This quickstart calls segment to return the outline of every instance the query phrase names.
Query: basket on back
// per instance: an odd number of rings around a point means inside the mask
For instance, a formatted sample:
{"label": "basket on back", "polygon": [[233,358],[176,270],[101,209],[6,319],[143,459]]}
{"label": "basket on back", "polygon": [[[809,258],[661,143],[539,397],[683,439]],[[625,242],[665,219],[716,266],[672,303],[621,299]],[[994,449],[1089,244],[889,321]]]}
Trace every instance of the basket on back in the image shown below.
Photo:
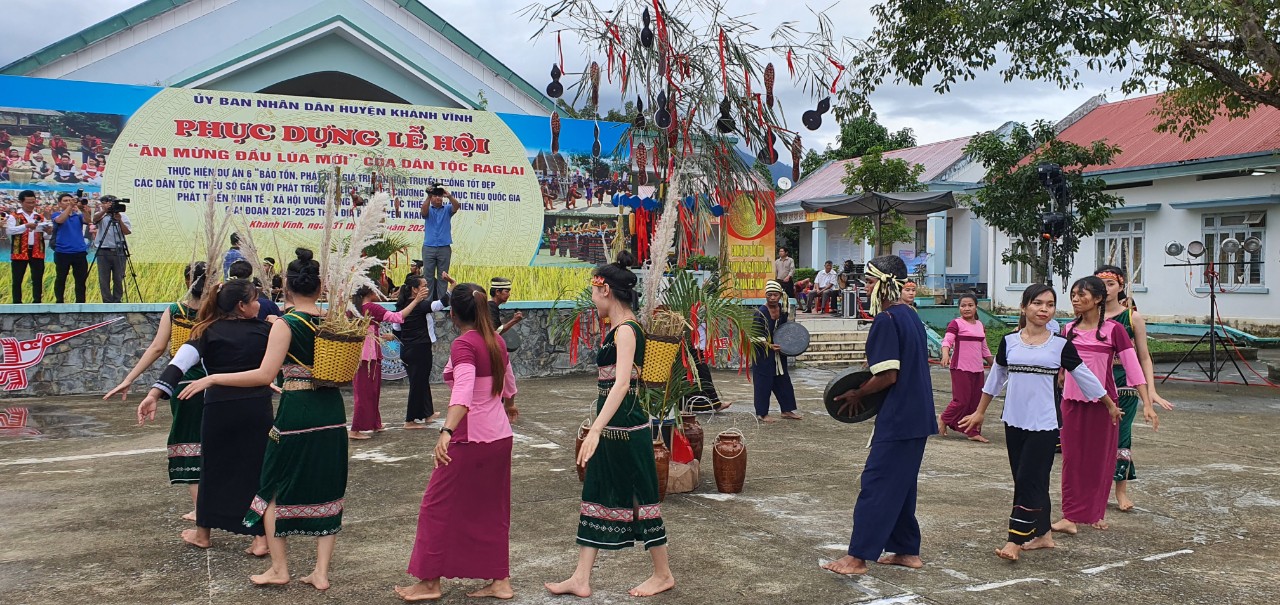
{"label": "basket on back", "polygon": [[175,355],[180,347],[189,341],[194,325],[193,319],[176,315],[171,318],[171,332],[169,346],[169,353],[171,357]]}
{"label": "basket on back", "polygon": [[358,332],[350,328],[337,333],[324,324],[318,327],[302,317],[304,323],[315,332],[313,351],[313,363],[310,367],[289,355],[292,361],[311,370],[313,383],[318,387],[340,387],[351,383],[359,369],[368,323],[367,317],[351,326],[360,327]]}
{"label": "basket on back", "polygon": [[645,362],[641,372],[641,381],[652,388],[662,388],[670,378],[673,367],[679,357],[684,338],[684,332],[687,327],[687,321],[677,313],[667,310],[659,310],[654,313],[645,334]]}

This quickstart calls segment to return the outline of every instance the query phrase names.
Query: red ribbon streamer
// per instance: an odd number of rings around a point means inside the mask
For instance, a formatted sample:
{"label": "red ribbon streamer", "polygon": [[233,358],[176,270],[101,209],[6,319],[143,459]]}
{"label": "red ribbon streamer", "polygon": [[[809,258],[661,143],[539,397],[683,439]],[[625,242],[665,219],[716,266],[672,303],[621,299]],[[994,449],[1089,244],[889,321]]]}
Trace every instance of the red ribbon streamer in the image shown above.
{"label": "red ribbon streamer", "polygon": [[831,58],[827,57],[830,63],[838,69],[837,74],[832,83],[829,91],[834,94],[837,90],[837,83],[845,70],[845,66]]}
{"label": "red ribbon streamer", "polygon": [[723,29],[720,29],[718,39],[719,55],[722,71],[722,83],[725,95],[727,95],[728,91],[727,86],[727,66],[725,58],[725,41],[726,37]]}
{"label": "red ribbon streamer", "polygon": [[559,61],[560,70],[562,73],[565,72],[562,44],[561,37],[561,33],[557,31],[557,42]]}
{"label": "red ribbon streamer", "polygon": [[607,66],[606,73],[608,82],[611,83],[612,72],[614,63],[614,46],[611,41],[608,46],[607,55]]}
{"label": "red ribbon streamer", "polygon": [[758,111],[758,115],[760,123],[764,126],[765,120],[764,111],[764,106],[761,93],[756,93],[753,95],[756,101]]}
{"label": "red ribbon streamer", "polygon": [[790,49],[787,50],[786,60],[790,75],[794,80],[795,74],[795,70],[793,62],[793,51]]}

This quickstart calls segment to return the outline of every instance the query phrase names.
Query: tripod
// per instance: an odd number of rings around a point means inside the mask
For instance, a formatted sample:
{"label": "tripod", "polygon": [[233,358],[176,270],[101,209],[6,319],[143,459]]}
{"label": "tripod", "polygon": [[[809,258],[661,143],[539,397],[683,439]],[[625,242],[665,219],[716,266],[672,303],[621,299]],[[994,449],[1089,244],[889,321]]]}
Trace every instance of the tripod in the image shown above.
{"label": "tripod", "polygon": [[[1210,349],[1210,361],[1207,367],[1199,360],[1194,361],[1210,382],[1218,382],[1222,371],[1229,359],[1246,385],[1250,383],[1234,357],[1228,351],[1229,338],[1218,334],[1219,326],[1217,319],[1218,313],[1216,296],[1219,284],[1219,276],[1212,262],[1194,264],[1177,264],[1164,266],[1205,266],[1205,276],[1209,286],[1210,311],[1209,322],[1209,330],[1196,341],[1161,381],[1166,382],[1177,370],[1199,347],[1203,343],[1207,342]],[[1227,358],[1219,362],[1219,347],[1221,347]]]}
{"label": "tripod", "polygon": [[142,302],[142,299],[130,253],[125,235],[121,232],[119,223],[115,213],[107,213],[108,223],[106,227],[107,233],[100,233],[94,253],[94,259],[88,268],[91,274],[102,249],[102,245],[107,239],[106,234],[113,234],[117,243],[116,253],[124,255],[126,272],[122,294],[121,302],[127,301],[128,287],[131,281],[138,302]]}

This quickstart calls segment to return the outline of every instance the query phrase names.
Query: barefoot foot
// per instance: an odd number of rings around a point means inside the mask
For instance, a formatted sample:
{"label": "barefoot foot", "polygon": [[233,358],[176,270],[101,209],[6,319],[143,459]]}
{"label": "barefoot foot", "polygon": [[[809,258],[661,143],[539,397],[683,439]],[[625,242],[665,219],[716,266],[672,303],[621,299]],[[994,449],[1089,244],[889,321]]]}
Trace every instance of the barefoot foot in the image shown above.
{"label": "barefoot foot", "polygon": [[438,580],[434,582],[422,581],[408,587],[395,586],[394,589],[397,595],[403,600],[407,602],[434,600],[438,600],[443,596],[440,585]]}
{"label": "barefoot foot", "polygon": [[265,557],[270,553],[269,546],[264,537],[254,537],[250,547],[246,548],[244,552],[256,557]]}
{"label": "barefoot foot", "polygon": [[299,579],[302,583],[310,585],[319,590],[324,591],[330,588],[330,582],[326,576],[313,571],[312,573]]}
{"label": "barefoot foot", "polygon": [[196,511],[192,510],[191,512],[182,515],[181,519],[192,522],[196,521]]}
{"label": "barefoot foot", "polygon": [[771,416],[761,416],[757,419],[763,423],[774,423],[778,422],[778,419]]}
{"label": "barefoot foot", "polygon": [[669,575],[662,577],[656,575],[652,575],[644,582],[628,591],[628,594],[634,597],[645,597],[652,596],[671,589],[675,587],[675,581],[673,576]]}
{"label": "barefoot foot", "polygon": [[793,420],[802,420],[802,416],[795,412],[785,412],[780,414],[782,418]]}
{"label": "barefoot foot", "polygon": [[1117,503],[1119,511],[1124,512],[1130,512],[1134,507],[1134,503],[1125,495],[1121,494],[1117,494]]}
{"label": "barefoot foot", "polygon": [[348,434],[349,439],[356,440],[366,440],[371,438],[371,436],[355,431],[349,431]]}
{"label": "barefoot foot", "polygon": [[1100,530],[1104,530],[1104,531],[1109,529],[1109,524],[1104,520],[1100,520],[1100,521],[1090,524],[1090,527]]}
{"label": "barefoot foot", "polygon": [[1052,524],[1051,529],[1056,532],[1065,533],[1069,535],[1076,535],[1078,532],[1078,528],[1075,523],[1065,519],[1062,519]]}
{"label": "barefoot foot", "polygon": [[254,584],[259,586],[278,585],[284,585],[288,583],[290,579],[287,570],[279,570],[274,567],[270,567],[265,573],[250,576],[250,581]]}
{"label": "barefoot foot", "polygon": [[487,598],[510,599],[514,597],[514,593],[511,587],[509,579],[505,579],[491,582],[479,590],[467,593],[467,597],[474,598]]}
{"label": "barefoot foot", "polygon": [[1002,548],[995,550],[995,553],[999,558],[1013,562],[1018,561],[1020,552],[1022,549],[1017,545],[1011,542],[1007,542]]}
{"label": "barefoot foot", "polygon": [[583,598],[591,597],[592,589],[587,581],[572,577],[565,581],[557,583],[544,583],[544,587],[552,594],[559,595],[571,594]]}
{"label": "barefoot foot", "polygon": [[1021,549],[1027,551],[1041,549],[1052,549],[1056,547],[1056,544],[1051,535],[1043,535],[1035,538],[1022,545]]}
{"label": "barefoot foot", "polygon": [[989,440],[980,434],[976,434],[968,437],[968,440],[981,443],[989,443]]}
{"label": "barefoot foot", "polygon": [[420,430],[427,429],[428,427],[425,421],[421,423],[412,421],[408,422],[405,422],[403,426],[404,430]]}
{"label": "barefoot foot", "polygon": [[879,564],[890,565],[894,565],[906,567],[913,569],[918,569],[923,567],[923,563],[920,557],[916,555],[905,555],[893,554],[883,556],[877,561]]}
{"label": "barefoot foot", "polygon": [[821,567],[824,569],[842,575],[862,575],[867,573],[868,568],[864,560],[848,555],[826,564]]}
{"label": "barefoot foot", "polygon": [[938,422],[938,435],[941,437],[946,437],[948,434],[948,428],[944,422],[940,419]]}
{"label": "barefoot foot", "polygon": [[189,529],[181,531],[181,538],[187,543],[200,548],[209,548],[211,544],[207,531],[202,532],[201,529]]}

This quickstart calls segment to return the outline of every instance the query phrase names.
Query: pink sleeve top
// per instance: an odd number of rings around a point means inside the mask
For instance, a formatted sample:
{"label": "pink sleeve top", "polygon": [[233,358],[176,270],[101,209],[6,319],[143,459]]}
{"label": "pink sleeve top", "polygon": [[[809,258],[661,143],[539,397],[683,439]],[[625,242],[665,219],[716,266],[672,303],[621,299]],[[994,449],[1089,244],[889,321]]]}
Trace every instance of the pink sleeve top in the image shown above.
{"label": "pink sleeve top", "polygon": [[489,352],[483,339],[476,331],[472,330],[455,339],[451,346],[450,356],[443,373],[444,382],[451,388],[449,406],[465,406],[469,411],[454,432],[451,442],[491,442],[514,436],[503,403],[504,398],[513,397],[516,393],[515,381],[506,350],[499,336],[499,344],[502,362],[505,366],[503,388],[498,395],[493,395],[494,377]]}
{"label": "pink sleeve top", "polygon": [[[1095,376],[1104,381],[1107,394],[1114,400],[1118,400],[1117,388],[1111,368],[1113,359],[1119,359],[1128,376],[1133,376],[1130,386],[1145,384],[1145,377],[1133,343],[1122,325],[1112,320],[1106,320],[1102,330],[1104,338],[1099,341],[1095,330],[1074,330],[1075,321],[1063,328],[1063,335],[1071,339],[1081,358]],[[1073,377],[1067,374],[1062,398],[1077,401],[1098,401],[1086,397]]]}
{"label": "pink sleeve top", "polygon": [[404,323],[404,318],[399,312],[389,311],[377,303],[364,303],[361,309],[362,313],[373,318],[368,327],[368,332],[362,350],[361,361],[381,360],[382,356],[382,349],[379,337],[380,326],[381,322]]}
{"label": "pink sleeve top", "polygon": [[950,347],[952,351],[950,368],[970,372],[984,372],[983,360],[992,356],[986,338],[984,324],[979,321],[969,322],[958,318],[949,324],[942,342],[942,347]]}

